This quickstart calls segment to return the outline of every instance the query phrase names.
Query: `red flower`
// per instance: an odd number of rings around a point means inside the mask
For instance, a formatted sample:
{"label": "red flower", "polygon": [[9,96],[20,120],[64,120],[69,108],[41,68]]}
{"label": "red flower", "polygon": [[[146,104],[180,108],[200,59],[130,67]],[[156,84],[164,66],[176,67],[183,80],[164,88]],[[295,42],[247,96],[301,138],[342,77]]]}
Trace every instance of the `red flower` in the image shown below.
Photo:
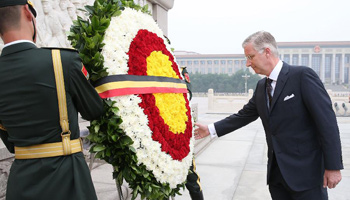
{"label": "red flower", "polygon": [[[176,134],[169,130],[169,126],[165,123],[155,102],[155,98],[153,94],[143,94],[138,96],[143,100],[139,105],[139,106],[144,109],[144,114],[148,116],[149,123],[148,125],[152,132],[152,139],[159,142],[161,145],[162,151],[170,155],[174,160],[178,160],[180,161],[187,156],[190,151],[190,140],[192,136],[192,122],[190,109],[187,94],[183,94],[186,103],[187,115],[188,119],[186,123],[186,128],[184,133]],[[163,39],[159,37],[154,33],[144,30],[139,30],[138,34],[136,35],[131,44],[128,52],[129,58],[128,64],[129,68],[128,74],[133,75],[138,75],[147,76],[147,57],[154,51],[161,51],[163,54],[168,56],[172,64],[172,68],[179,79],[182,79],[177,65],[172,54],[167,50]]]}

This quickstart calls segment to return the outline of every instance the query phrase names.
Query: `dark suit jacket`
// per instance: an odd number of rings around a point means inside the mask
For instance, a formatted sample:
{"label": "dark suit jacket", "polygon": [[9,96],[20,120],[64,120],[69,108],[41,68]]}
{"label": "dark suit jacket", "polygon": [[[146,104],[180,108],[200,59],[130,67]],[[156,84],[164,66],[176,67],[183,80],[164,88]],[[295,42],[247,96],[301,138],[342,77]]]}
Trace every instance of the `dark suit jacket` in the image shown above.
{"label": "dark suit jacket", "polygon": [[[4,48],[0,57],[0,121],[8,131],[0,131],[0,136],[11,152],[11,146],[28,146],[37,144],[57,142],[62,141],[60,134],[62,132],[59,121],[58,101],[51,53],[51,49],[41,49],[30,43],[19,43]],[[71,154],[73,155],[38,159],[15,160],[12,166],[8,181],[7,200],[28,199],[97,199],[89,171],[82,153]],[[70,50],[61,50],[61,56],[66,94],[69,125],[72,140],[80,137],[78,122],[78,111],[85,118],[91,120],[102,114],[103,110],[102,100],[83,74],[81,61],[77,52]]]}
{"label": "dark suit jacket", "polygon": [[[279,166],[281,173],[289,187],[295,191],[303,191],[320,185],[323,179],[324,169],[333,170],[343,169],[340,138],[336,118],[332,108],[331,101],[321,81],[315,72],[311,68],[299,66],[292,66],[284,63],[279,75],[273,97],[271,109],[267,108],[266,78],[261,79],[258,83],[253,96],[245,106],[236,114],[234,114],[214,124],[219,137],[246,125],[260,117],[264,126],[268,148],[268,167],[267,180],[269,184],[269,178],[273,154]],[[293,97],[289,100],[287,96]]]}

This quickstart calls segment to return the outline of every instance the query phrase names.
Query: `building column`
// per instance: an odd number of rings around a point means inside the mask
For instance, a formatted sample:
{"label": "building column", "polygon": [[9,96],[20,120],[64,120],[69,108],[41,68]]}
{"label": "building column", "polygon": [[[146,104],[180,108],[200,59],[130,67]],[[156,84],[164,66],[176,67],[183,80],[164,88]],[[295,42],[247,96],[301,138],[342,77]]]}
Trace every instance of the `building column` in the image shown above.
{"label": "building column", "polygon": [[337,55],[333,52],[332,56],[331,71],[331,83],[335,83],[335,62],[336,56],[334,55]]}
{"label": "building column", "polygon": [[320,78],[323,83],[325,82],[325,53],[322,53],[321,63],[320,68]]}
{"label": "building column", "polygon": [[309,67],[312,68],[312,53],[309,53]]}
{"label": "building column", "polygon": [[340,79],[341,83],[344,83],[345,81],[345,53],[343,53],[341,54],[340,65]]}
{"label": "building column", "polygon": [[300,67],[302,64],[302,53],[299,53],[298,64]]}
{"label": "building column", "polygon": [[344,59],[344,70],[347,70],[348,74],[348,78],[347,76],[348,80],[347,84],[350,86],[350,63],[349,59],[347,64],[345,61],[346,57],[345,59],[346,55],[345,54]]}

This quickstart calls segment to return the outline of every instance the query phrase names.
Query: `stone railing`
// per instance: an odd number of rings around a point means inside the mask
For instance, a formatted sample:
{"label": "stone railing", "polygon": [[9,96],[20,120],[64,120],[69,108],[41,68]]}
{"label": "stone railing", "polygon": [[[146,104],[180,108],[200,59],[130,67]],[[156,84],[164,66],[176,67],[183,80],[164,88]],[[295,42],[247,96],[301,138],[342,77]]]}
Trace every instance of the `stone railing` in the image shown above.
{"label": "stone railing", "polygon": [[253,90],[249,89],[247,94],[234,96],[222,96],[214,95],[214,90],[209,88],[208,93],[208,113],[235,113],[239,111],[249,100],[253,95]]}
{"label": "stone railing", "polygon": [[335,92],[331,90],[327,90],[328,93],[332,101],[332,105],[335,112],[337,116],[344,116],[349,117],[350,115],[350,92]]}
{"label": "stone railing", "polygon": [[[235,113],[239,111],[249,100],[253,96],[253,91],[251,88],[248,92],[248,94],[230,96],[214,95],[214,90],[209,88],[208,93],[208,113]],[[350,92],[334,92],[331,90],[327,90],[332,102],[333,109],[337,116],[343,116],[350,117]]]}

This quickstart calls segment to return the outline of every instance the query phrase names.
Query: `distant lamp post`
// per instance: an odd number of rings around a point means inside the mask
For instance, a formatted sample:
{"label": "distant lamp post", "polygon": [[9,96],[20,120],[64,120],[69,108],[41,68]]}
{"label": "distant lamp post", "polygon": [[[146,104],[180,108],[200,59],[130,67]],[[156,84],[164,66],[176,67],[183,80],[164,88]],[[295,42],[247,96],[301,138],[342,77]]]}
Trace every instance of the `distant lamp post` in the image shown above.
{"label": "distant lamp post", "polygon": [[241,76],[245,79],[245,94],[247,94],[247,81],[250,76],[251,75],[247,75],[247,73],[244,75]]}

